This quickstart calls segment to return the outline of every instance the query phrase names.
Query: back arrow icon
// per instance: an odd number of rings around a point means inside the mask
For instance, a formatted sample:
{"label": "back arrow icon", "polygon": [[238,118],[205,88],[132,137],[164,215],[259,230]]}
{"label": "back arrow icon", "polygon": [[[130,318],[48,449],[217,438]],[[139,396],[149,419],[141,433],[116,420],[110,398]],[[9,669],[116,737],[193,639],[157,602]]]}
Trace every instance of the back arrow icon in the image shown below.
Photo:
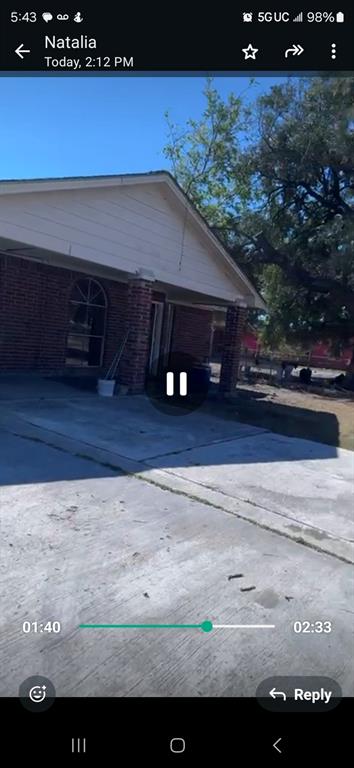
{"label": "back arrow icon", "polygon": [[30,53],[30,49],[24,49],[23,46],[25,44],[20,44],[15,51],[16,54],[22,59],[24,58],[23,54],[25,54]]}
{"label": "back arrow icon", "polygon": [[280,737],[273,745],[274,748],[280,753],[282,753],[280,749],[277,747],[279,746],[277,746],[282,739],[282,737]]}
{"label": "back arrow icon", "polygon": [[270,692],[269,690],[269,695],[274,699],[277,697],[282,697],[285,702],[287,698],[285,692],[279,691],[276,690],[274,686],[273,688]]}
{"label": "back arrow icon", "polygon": [[285,58],[287,58],[289,53],[293,55],[299,55],[303,53],[304,52],[304,48],[299,44],[293,44],[293,47],[286,50],[285,54]]}

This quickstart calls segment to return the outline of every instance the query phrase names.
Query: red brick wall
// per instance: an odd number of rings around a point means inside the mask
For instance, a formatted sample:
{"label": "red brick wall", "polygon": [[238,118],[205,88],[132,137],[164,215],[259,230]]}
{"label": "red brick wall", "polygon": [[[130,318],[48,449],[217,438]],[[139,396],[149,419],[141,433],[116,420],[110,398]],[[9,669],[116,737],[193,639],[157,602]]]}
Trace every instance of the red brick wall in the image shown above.
{"label": "red brick wall", "polygon": [[179,305],[175,307],[175,316],[172,334],[171,349],[172,352],[183,352],[193,357],[198,362],[203,362],[209,359],[210,350],[211,326],[213,317],[212,312],[196,308]]}
{"label": "red brick wall", "polygon": [[[76,280],[90,275],[12,256],[0,256],[0,371],[35,371],[60,372],[65,370],[65,355],[68,321],[69,302],[72,286]],[[126,383],[131,391],[143,391],[150,334],[150,310],[152,298],[164,298],[163,294],[153,293],[151,283],[134,279],[130,285],[97,278],[107,295],[108,305],[103,367],[108,368],[129,325],[131,332],[119,369],[119,377],[122,383]],[[176,306],[172,338],[172,350],[188,353],[200,362],[209,357],[212,313],[198,308]],[[97,370],[77,367],[75,371],[97,374]]]}
{"label": "red brick wall", "polygon": [[128,387],[130,393],[140,393],[144,391],[148,363],[151,321],[152,283],[141,279],[132,279],[128,287],[127,305],[125,327],[130,333],[127,341],[125,353],[122,359],[122,364],[120,368],[120,381]]}
{"label": "red brick wall", "polygon": [[165,294],[159,291],[152,290],[152,301],[165,302],[166,298]]}
{"label": "red brick wall", "polygon": [[[11,256],[0,256],[0,370],[28,370],[60,371],[64,369],[66,341],[68,330],[68,312],[71,289],[74,282],[85,274]],[[110,363],[116,351],[124,332],[127,301],[127,285],[104,279],[98,279],[107,294],[108,304],[105,347],[104,354],[104,367]]]}
{"label": "red brick wall", "polygon": [[26,369],[35,368],[38,362],[39,350],[39,324],[38,307],[42,290],[39,265],[34,263],[29,266],[29,262],[8,257],[1,257],[0,264],[0,365],[2,369],[9,369],[19,367]]}

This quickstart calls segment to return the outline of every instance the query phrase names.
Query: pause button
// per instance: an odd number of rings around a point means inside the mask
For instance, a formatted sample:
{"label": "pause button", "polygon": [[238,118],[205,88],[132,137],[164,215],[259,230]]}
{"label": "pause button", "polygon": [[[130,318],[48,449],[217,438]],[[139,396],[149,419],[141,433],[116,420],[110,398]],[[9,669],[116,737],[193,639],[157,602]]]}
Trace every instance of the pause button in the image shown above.
{"label": "pause button", "polygon": [[162,357],[156,368],[156,374],[147,376],[146,383],[146,392],[153,406],[160,411],[171,416],[185,416],[201,406],[208,394],[210,379],[210,366],[184,353],[176,352],[169,356],[168,362]]}
{"label": "pause button", "polygon": [[167,396],[172,397],[176,394],[178,394],[183,397],[187,396],[187,373],[184,371],[179,372],[178,381],[179,387],[175,393],[175,373],[172,371],[168,371],[166,374],[166,392]]}

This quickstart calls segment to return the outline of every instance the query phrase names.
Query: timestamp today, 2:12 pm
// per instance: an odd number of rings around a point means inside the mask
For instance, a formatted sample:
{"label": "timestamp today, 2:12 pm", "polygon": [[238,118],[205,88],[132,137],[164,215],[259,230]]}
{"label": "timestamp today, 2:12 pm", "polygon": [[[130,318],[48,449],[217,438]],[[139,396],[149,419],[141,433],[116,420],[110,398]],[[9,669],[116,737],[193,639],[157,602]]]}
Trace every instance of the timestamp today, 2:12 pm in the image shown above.
{"label": "timestamp today, 2:12 pm", "polygon": [[71,70],[86,69],[90,70],[93,69],[121,69],[134,68],[134,61],[133,57],[117,56],[113,57],[107,56],[89,56],[73,58],[66,56],[58,58],[50,56],[45,56],[44,59],[46,67],[50,69],[73,69]]}

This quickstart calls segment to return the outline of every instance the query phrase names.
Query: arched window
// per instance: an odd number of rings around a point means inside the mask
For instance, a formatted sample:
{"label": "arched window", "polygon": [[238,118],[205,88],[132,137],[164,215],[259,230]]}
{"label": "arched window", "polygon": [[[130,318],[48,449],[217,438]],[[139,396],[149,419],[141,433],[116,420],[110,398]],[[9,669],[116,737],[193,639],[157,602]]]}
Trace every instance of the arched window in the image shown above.
{"label": "arched window", "polygon": [[67,338],[66,361],[67,366],[102,366],[106,319],[107,303],[105,292],[98,282],[90,278],[81,278],[75,283],[71,293],[69,305],[69,329]]}

